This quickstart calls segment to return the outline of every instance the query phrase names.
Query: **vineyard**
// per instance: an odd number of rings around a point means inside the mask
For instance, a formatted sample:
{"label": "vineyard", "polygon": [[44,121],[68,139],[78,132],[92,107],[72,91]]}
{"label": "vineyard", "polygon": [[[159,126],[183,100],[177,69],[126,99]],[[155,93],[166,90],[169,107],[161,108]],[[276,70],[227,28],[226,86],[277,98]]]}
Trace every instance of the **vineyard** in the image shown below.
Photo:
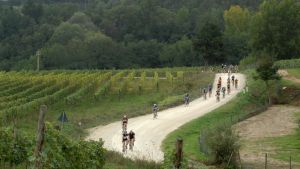
{"label": "vineyard", "polygon": [[[36,119],[36,113],[40,105],[44,104],[50,107],[54,111],[68,110],[69,107],[74,111],[84,103],[82,102],[88,102],[88,104],[99,105],[109,99],[110,102],[126,102],[127,98],[138,97],[142,99],[141,97],[155,95],[149,103],[150,108],[152,103],[162,100],[164,102],[175,102],[182,99],[174,96],[180,96],[185,93],[195,91],[199,94],[201,85],[207,85],[212,79],[213,75],[202,68],[165,68],[163,69],[147,69],[125,70],[101,70],[81,71],[52,71],[30,72],[0,72],[0,116],[2,119],[2,126],[6,126],[10,125],[13,118],[24,119],[22,118]],[[76,122],[80,121],[79,118]]]}
{"label": "vineyard", "polygon": [[[201,88],[212,82],[214,75],[213,71],[202,68],[164,68],[162,69],[109,70],[71,71],[9,72],[0,72],[0,114],[1,120],[0,137],[0,166],[6,168],[13,166],[30,167],[36,159],[33,158],[34,134],[37,130],[36,127],[40,105],[46,104],[49,109],[45,119],[53,124],[48,124],[46,135],[45,150],[48,157],[43,157],[42,162],[46,168],[73,168],[81,163],[82,168],[91,168],[90,164],[99,169],[104,163],[102,144],[101,142],[86,142],[78,140],[78,134],[84,134],[84,129],[96,125],[103,124],[118,120],[125,112],[131,117],[137,116],[151,112],[151,107],[153,103],[157,103],[162,109],[178,104],[182,104],[184,94],[188,92],[195,98],[200,96]],[[57,119],[59,115],[62,111],[66,111],[69,119],[68,124],[59,132],[53,129],[52,125],[60,124]],[[92,159],[92,163],[85,163],[87,160],[76,161],[77,158],[84,158]],[[84,127],[78,126],[78,121],[82,123]],[[86,151],[82,151],[82,147],[86,147]],[[100,154],[95,157],[91,154]],[[68,156],[71,152],[74,156]]]}

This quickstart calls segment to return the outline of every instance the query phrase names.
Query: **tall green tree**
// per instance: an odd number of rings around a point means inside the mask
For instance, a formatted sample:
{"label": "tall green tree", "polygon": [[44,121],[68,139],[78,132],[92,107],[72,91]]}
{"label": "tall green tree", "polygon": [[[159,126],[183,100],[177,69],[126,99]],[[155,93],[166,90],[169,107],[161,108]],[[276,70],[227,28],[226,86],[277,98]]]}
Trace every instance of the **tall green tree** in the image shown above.
{"label": "tall green tree", "polygon": [[22,10],[23,14],[24,14],[32,18],[33,18],[37,23],[42,16],[43,12],[43,7],[41,3],[37,3],[36,1],[32,0],[27,0],[27,1],[23,7]]}
{"label": "tall green tree", "polygon": [[160,54],[160,59],[163,65],[170,66],[170,67],[175,66],[191,66],[199,64],[199,59],[197,59],[197,54],[195,50],[193,48],[193,42],[185,36],[182,39],[173,44],[165,45],[164,46]]}
{"label": "tall green tree", "polygon": [[241,7],[237,5],[235,5],[224,11],[225,30],[224,33],[224,47],[226,55],[227,62],[232,63],[237,63],[243,58],[248,55],[250,51],[249,42],[249,37],[251,21],[252,16],[249,10],[245,8],[241,8]]}
{"label": "tall green tree", "polygon": [[265,0],[260,7],[259,11],[255,17],[254,23],[252,26],[253,30],[252,35],[252,46],[255,51],[260,51],[264,50],[270,54],[274,54],[275,59],[288,59],[298,57],[300,56],[300,5],[299,1],[295,0]]}
{"label": "tall green tree", "polygon": [[195,49],[202,55],[206,62],[206,64],[219,64],[225,61],[224,54],[223,35],[222,31],[221,30],[217,25],[209,23],[206,23],[199,33],[198,34],[195,40],[194,45]]}

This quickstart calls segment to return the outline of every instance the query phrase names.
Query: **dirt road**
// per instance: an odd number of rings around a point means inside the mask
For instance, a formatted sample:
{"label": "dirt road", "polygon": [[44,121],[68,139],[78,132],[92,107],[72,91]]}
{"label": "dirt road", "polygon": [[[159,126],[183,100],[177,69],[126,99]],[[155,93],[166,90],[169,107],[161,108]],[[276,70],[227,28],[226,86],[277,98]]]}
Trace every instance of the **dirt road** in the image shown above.
{"label": "dirt road", "polygon": [[[244,75],[240,74],[234,74],[239,80],[239,88],[234,90],[232,86],[232,91],[230,95],[226,95],[225,99],[221,99],[217,104],[215,96],[215,89],[213,92],[212,97],[205,100],[202,98],[197,99],[192,102],[187,107],[183,105],[172,108],[159,112],[158,113],[158,119],[153,120],[152,114],[142,116],[134,118],[129,119],[128,131],[133,130],[136,134],[136,140],[134,149],[132,152],[128,152],[124,155],[128,157],[155,161],[159,162],[163,160],[163,153],[161,149],[161,144],[164,139],[168,134],[184,124],[194,119],[204,115],[217,108],[223,105],[229,101],[236,96],[238,92],[242,90],[245,84],[245,79]],[[105,126],[100,126],[90,129],[89,130],[89,136],[85,139],[90,140],[97,140],[101,137],[104,141],[104,147],[108,149],[120,152],[122,151],[121,134],[122,132],[121,121],[118,121]],[[217,74],[215,78],[214,89],[216,88],[216,83],[218,78],[222,76],[222,84],[224,87],[227,83],[228,74]],[[120,119],[123,117],[120,115]]]}

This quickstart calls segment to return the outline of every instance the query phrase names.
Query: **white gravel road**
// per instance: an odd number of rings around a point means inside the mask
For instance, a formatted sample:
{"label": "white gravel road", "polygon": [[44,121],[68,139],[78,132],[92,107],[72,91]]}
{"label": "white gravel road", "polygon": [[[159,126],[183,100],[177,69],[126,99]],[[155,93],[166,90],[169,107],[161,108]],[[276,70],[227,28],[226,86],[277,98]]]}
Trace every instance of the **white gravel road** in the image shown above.
{"label": "white gravel road", "polygon": [[[242,90],[245,84],[245,79],[244,75],[240,74],[234,74],[239,80],[239,89],[232,89],[231,95],[226,95],[225,99],[221,99],[221,102],[216,102],[215,93],[215,89],[213,92],[212,97],[205,100],[202,98],[197,99],[191,102],[187,107],[183,105],[172,108],[158,112],[158,119],[153,120],[152,114],[142,116],[129,119],[128,127],[128,131],[133,130],[136,135],[136,140],[133,152],[128,152],[123,155],[135,159],[135,158],[155,161],[160,162],[163,160],[163,153],[161,149],[161,145],[163,140],[168,134],[184,124],[194,119],[202,116],[223,105],[229,101],[236,96],[238,92]],[[101,137],[104,141],[104,147],[111,150],[122,152],[122,145],[121,138],[122,132],[121,121],[118,121],[105,126],[100,126],[90,129],[89,130],[89,135],[85,140],[99,140]],[[216,87],[216,82],[219,77],[222,77],[222,86],[226,85],[227,83],[228,74],[222,73],[220,74],[216,74],[214,85],[214,90]],[[122,117],[120,114],[120,120]]]}

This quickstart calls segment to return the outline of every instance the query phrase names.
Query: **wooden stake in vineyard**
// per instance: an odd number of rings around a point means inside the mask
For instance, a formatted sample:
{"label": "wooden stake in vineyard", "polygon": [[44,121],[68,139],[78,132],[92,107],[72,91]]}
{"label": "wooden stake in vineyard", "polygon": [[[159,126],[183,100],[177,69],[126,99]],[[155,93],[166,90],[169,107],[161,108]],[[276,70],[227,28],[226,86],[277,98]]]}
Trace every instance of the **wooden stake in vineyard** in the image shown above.
{"label": "wooden stake in vineyard", "polygon": [[36,160],[35,165],[35,169],[39,169],[42,168],[40,159],[41,157],[42,150],[44,142],[45,123],[45,115],[47,111],[47,107],[46,105],[42,105],[40,108],[39,116],[38,127],[37,137],[36,144],[35,153],[34,153]]}
{"label": "wooden stake in vineyard", "polygon": [[40,58],[41,52],[39,51],[36,52],[37,60],[37,71],[41,70],[40,69]]}

